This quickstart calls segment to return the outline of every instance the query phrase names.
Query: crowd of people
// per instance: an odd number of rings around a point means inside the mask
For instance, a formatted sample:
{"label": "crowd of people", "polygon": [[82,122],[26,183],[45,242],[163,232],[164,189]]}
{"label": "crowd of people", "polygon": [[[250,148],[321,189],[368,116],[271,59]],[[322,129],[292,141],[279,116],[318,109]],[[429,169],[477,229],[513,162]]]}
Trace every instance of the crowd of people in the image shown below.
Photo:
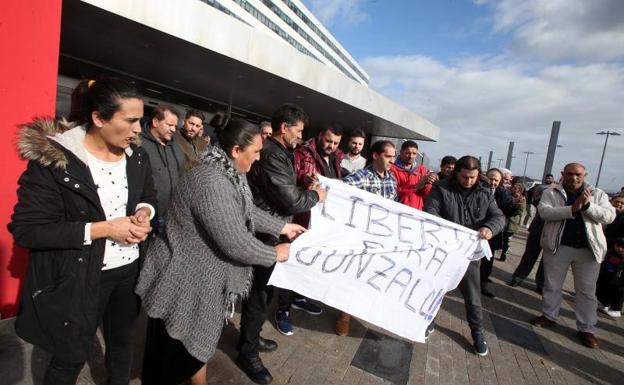
{"label": "crowd of people", "polygon": [[[131,83],[113,77],[82,81],[74,91],[68,120],[37,120],[22,127],[17,150],[29,163],[19,180],[18,199],[9,228],[17,244],[30,250],[30,258],[15,329],[22,338],[52,353],[43,384],[75,384],[79,373],[91,353],[94,337],[101,322],[105,345],[105,359],[109,385],[129,383],[135,325],[141,306],[148,316],[142,378],[143,384],[206,384],[206,362],[215,354],[223,326],[232,315],[237,301],[242,300],[237,364],[255,383],[268,384],[273,378],[258,354],[277,350],[277,342],[260,336],[272,299],[277,290],[277,310],[273,317],[278,331],[287,336],[295,333],[290,314],[294,309],[318,316],[324,309],[298,293],[266,285],[276,263],[287,261],[291,241],[307,230],[311,208],[326,199],[328,192],[318,183],[319,174],[471,228],[488,241],[500,262],[505,261],[511,239],[523,224],[522,219],[532,206],[538,208],[530,224],[525,252],[508,285],[521,286],[543,251],[537,282],[543,297],[541,315],[529,321],[535,326],[554,327],[558,318],[564,279],[571,266],[575,282],[576,315],[580,341],[588,347],[599,347],[595,334],[597,308],[614,317],[620,316],[624,294],[624,195],[610,199],[604,192],[585,183],[585,166],[573,162],[564,167],[558,184],[551,174],[543,184],[525,193],[523,184],[509,170],[494,168],[483,173],[478,158],[445,156],[437,173],[420,164],[418,143],[406,139],[397,151],[392,141],[381,140],[370,144],[367,159],[363,156],[367,134],[357,129],[347,133],[337,123],[324,126],[310,139],[303,142],[303,132],[310,126],[305,111],[295,104],[284,104],[275,110],[270,122],[256,124],[217,113],[209,123],[215,133],[204,135],[204,113],[189,109],[184,117],[172,106],[158,105],[142,127],[143,105],[141,96]],[[481,296],[495,297],[488,285],[495,258],[471,262],[459,285],[476,355],[489,354],[483,326]],[[351,315],[340,313],[334,331],[341,336],[349,335]],[[425,336],[435,330],[433,320]]]}

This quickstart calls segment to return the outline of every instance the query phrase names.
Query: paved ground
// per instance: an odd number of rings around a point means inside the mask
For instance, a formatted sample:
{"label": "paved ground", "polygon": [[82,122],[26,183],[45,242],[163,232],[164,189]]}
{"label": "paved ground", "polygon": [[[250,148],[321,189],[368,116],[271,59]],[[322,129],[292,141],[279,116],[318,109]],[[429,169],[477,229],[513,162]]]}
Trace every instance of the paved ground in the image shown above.
{"label": "paved ground", "polygon": [[[278,334],[270,322],[266,324],[262,336],[277,340],[280,346],[277,352],[264,354],[262,358],[275,377],[274,384],[341,384],[345,385],[396,384],[582,384],[587,383],[624,384],[624,320],[599,316],[598,335],[602,349],[593,350],[584,347],[577,342],[575,334],[573,283],[569,275],[565,288],[565,299],[559,326],[548,330],[532,328],[526,321],[539,314],[540,297],[535,291],[532,279],[521,288],[510,288],[504,284],[519,261],[519,254],[524,250],[524,233],[512,240],[511,254],[506,263],[495,262],[492,288],[498,296],[494,299],[484,298],[486,332],[491,352],[487,357],[479,357],[472,353],[469,329],[465,320],[463,303],[457,291],[447,295],[437,319],[437,330],[426,344],[414,344],[392,338],[382,331],[360,322],[353,322],[351,336],[344,338],[334,336],[333,329],[337,311],[328,308],[323,315],[315,317],[294,311],[295,335],[288,337]],[[10,320],[0,322],[0,385],[39,384],[48,358],[46,353],[25,343],[14,335]],[[219,351],[209,363],[208,377],[211,384],[251,384],[234,363],[238,321],[237,315],[235,321],[225,327]],[[80,384],[105,384],[101,341],[96,342],[97,354],[81,373]],[[138,384],[143,341],[138,337],[132,384]]]}

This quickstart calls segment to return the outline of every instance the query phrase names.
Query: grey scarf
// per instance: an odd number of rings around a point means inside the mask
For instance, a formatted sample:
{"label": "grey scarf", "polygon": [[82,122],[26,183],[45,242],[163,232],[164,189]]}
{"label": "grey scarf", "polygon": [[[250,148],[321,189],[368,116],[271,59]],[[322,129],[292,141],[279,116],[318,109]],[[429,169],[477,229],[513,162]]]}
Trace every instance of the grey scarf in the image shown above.
{"label": "grey scarf", "polygon": [[246,176],[235,168],[232,161],[221,148],[219,145],[213,145],[208,148],[201,159],[201,161],[213,167],[222,169],[227,177],[232,181],[234,185],[238,187],[243,199],[245,216],[251,219],[247,224],[248,229],[253,233],[255,233],[255,229],[253,223],[252,213],[253,201],[251,190],[247,182]]}

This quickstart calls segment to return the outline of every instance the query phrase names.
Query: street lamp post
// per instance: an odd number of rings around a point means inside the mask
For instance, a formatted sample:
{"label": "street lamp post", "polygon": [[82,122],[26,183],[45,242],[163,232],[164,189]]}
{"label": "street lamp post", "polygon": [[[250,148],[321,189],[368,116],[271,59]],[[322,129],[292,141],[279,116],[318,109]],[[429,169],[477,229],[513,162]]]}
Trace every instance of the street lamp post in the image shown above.
{"label": "street lamp post", "polygon": [[606,135],[600,163],[596,181],[595,186],[596,187],[598,187],[602,167],[608,141],[610,135],[615,136],[620,136],[622,135],[617,132],[611,131],[602,131],[595,134],[600,135]]}
{"label": "street lamp post", "polygon": [[529,155],[534,154],[534,152],[529,151],[525,151],[524,154],[526,154],[526,158],[525,163],[523,175],[523,183],[526,184],[526,173],[528,162]]}

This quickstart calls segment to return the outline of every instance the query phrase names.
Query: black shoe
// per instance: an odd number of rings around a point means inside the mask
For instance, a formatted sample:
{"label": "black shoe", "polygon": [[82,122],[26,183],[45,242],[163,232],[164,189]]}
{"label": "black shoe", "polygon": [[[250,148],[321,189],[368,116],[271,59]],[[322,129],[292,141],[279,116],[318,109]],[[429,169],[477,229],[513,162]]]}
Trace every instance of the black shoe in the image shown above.
{"label": "black shoe", "polygon": [[501,254],[498,259],[498,260],[502,262],[506,261],[506,257],[507,258],[506,254]]}
{"label": "black shoe", "polygon": [[260,352],[272,352],[276,350],[277,350],[278,345],[276,341],[259,337],[258,344],[258,349],[256,349]]}
{"label": "black shoe", "polygon": [[490,298],[495,298],[495,294],[485,287],[484,286],[481,290],[482,295],[483,295]]}
{"label": "black shoe", "polygon": [[237,364],[249,378],[249,379],[258,384],[268,384],[272,382],[273,378],[268,370],[264,366],[259,356],[250,356],[250,357],[239,355],[236,362]]}
{"label": "black shoe", "polygon": [[480,356],[485,356],[487,355],[489,350],[488,347],[487,343],[482,332],[478,332],[476,333],[472,333],[473,341],[473,347],[476,354]]}
{"label": "black shoe", "polygon": [[522,281],[520,278],[514,277],[506,284],[511,287],[516,287],[521,285]]}
{"label": "black shoe", "polygon": [[315,304],[311,302],[306,298],[298,298],[293,300],[291,307],[298,310],[303,310],[309,314],[314,315],[319,315],[323,312],[322,308]]}
{"label": "black shoe", "polygon": [[425,340],[427,340],[435,330],[435,323],[432,321],[428,326],[425,333]]}

